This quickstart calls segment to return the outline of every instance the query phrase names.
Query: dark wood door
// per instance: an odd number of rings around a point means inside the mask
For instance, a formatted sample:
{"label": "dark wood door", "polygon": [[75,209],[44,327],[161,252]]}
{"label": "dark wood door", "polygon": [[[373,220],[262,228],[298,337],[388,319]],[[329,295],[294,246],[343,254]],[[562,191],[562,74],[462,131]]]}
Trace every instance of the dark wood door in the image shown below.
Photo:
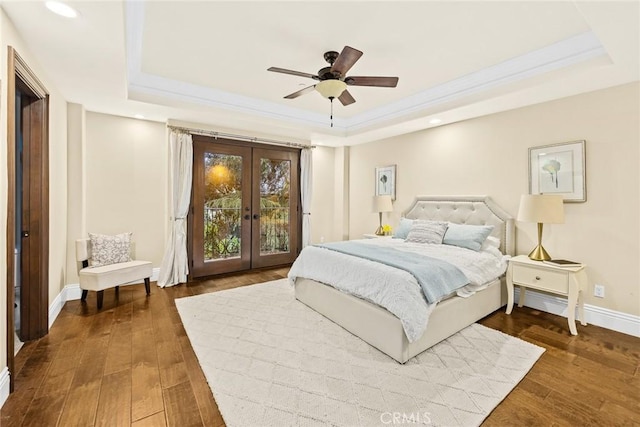
{"label": "dark wood door", "polygon": [[251,267],[251,148],[234,145],[214,144],[202,139],[195,139],[194,145],[193,191],[192,208],[193,229],[192,248],[192,276],[197,277],[246,270]]}
{"label": "dark wood door", "polygon": [[48,333],[48,220],[48,176],[47,135],[45,123],[46,100],[31,96],[23,92],[19,92],[20,102],[19,121],[16,126],[22,147],[20,159],[21,178],[20,211],[16,214],[21,216],[19,235],[20,239],[20,326],[18,334],[22,341],[37,339]]}
{"label": "dark wood door", "polygon": [[[16,330],[22,340],[33,340],[48,333],[49,245],[49,153],[48,138],[49,96],[46,89],[25,62],[12,47],[7,46],[7,136],[6,140],[7,178],[6,279],[7,291],[6,354],[10,377],[10,391],[13,392],[16,375],[14,368],[15,304],[17,276],[20,282],[20,327]],[[16,263],[15,249],[26,251]]]}
{"label": "dark wood door", "polygon": [[199,277],[291,263],[298,254],[299,242],[299,151],[289,150],[260,148],[234,142],[194,136],[193,198],[189,221],[192,263],[191,277]]}
{"label": "dark wood door", "polygon": [[293,263],[298,253],[298,232],[299,192],[298,163],[299,153],[274,149],[265,149],[253,148],[253,174],[252,209],[253,213],[252,236],[252,254],[251,258],[252,268],[256,268]]}

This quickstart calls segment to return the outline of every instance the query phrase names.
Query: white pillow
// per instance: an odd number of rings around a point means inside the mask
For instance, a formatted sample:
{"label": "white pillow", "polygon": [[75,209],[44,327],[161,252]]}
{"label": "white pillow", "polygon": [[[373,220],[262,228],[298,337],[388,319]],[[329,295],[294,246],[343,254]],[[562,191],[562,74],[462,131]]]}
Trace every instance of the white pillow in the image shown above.
{"label": "white pillow", "polygon": [[497,238],[493,236],[488,236],[484,242],[483,242],[481,250],[485,250],[487,248],[492,247],[498,249],[500,248],[500,239]]}
{"label": "white pillow", "polygon": [[408,234],[405,240],[407,242],[435,244],[442,244],[443,239],[447,229],[448,224],[446,222],[417,220],[414,221]]}
{"label": "white pillow", "polygon": [[91,253],[90,266],[100,266],[131,261],[130,249],[132,233],[128,232],[112,236],[93,233],[89,233],[91,245]]}

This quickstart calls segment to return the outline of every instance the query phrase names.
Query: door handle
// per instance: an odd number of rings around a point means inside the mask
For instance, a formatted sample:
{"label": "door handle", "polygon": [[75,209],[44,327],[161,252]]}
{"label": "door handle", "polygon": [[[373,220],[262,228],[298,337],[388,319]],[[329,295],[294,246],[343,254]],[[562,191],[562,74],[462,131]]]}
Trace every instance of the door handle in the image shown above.
{"label": "door handle", "polygon": [[246,220],[250,220],[251,218],[252,217],[248,214],[247,214],[242,217]]}
{"label": "door handle", "polygon": [[28,237],[29,237],[29,231],[22,231],[21,233],[21,237],[25,238]]}
{"label": "door handle", "polygon": [[254,220],[256,220],[260,218],[260,215],[258,214],[254,214],[253,217]]}

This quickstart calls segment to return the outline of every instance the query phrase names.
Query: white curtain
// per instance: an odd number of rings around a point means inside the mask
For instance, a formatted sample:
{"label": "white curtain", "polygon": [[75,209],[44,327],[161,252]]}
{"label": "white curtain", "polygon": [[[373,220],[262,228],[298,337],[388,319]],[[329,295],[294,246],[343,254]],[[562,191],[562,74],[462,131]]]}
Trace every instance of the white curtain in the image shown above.
{"label": "white curtain", "polygon": [[312,148],[306,148],[301,151],[301,199],[303,216],[302,229],[302,246],[303,248],[311,243],[311,211],[310,213],[312,196]]}
{"label": "white curtain", "polygon": [[158,286],[164,287],[186,282],[189,271],[188,267],[187,242],[186,238],[187,232],[187,216],[189,207],[192,181],[193,153],[192,135],[171,131],[169,144],[170,168],[170,190],[172,223],[171,230],[160,269]]}

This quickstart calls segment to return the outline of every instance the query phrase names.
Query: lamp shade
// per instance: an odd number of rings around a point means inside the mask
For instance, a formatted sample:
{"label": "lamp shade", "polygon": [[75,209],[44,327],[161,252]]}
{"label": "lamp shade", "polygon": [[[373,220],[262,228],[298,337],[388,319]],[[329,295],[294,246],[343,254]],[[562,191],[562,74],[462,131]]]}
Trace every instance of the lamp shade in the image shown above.
{"label": "lamp shade", "polygon": [[389,212],[393,211],[392,200],[390,195],[383,195],[379,196],[375,196],[373,206],[373,212]]}
{"label": "lamp shade", "polygon": [[562,195],[555,195],[539,194],[537,195],[522,195],[520,201],[519,209],[517,219],[519,221],[537,223],[564,223],[564,208]]}
{"label": "lamp shade", "polygon": [[347,84],[343,81],[335,79],[328,80],[324,80],[320,82],[315,85],[315,89],[325,98],[337,98],[343,93],[347,86]]}

